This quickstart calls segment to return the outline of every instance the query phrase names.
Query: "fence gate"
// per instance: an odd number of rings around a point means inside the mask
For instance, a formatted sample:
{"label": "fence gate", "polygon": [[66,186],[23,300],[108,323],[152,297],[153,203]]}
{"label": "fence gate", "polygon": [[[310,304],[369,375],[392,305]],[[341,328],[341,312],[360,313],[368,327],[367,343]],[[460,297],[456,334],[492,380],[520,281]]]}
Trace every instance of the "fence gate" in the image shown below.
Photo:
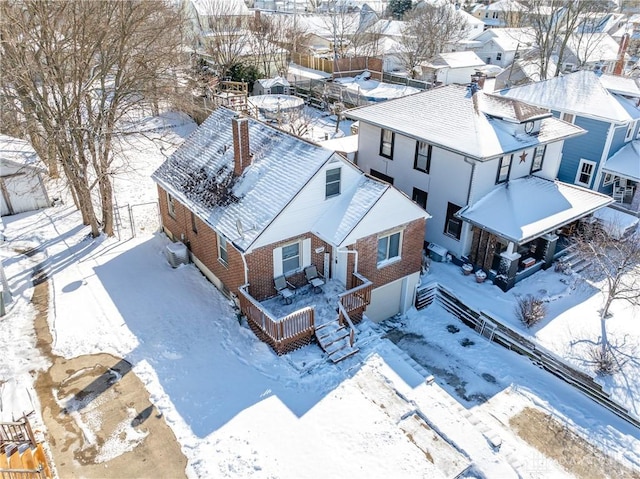
{"label": "fence gate", "polygon": [[130,239],[137,236],[153,234],[160,229],[160,222],[159,207],[157,202],[149,202],[139,204],[118,206],[114,208],[114,221],[116,233],[120,240]]}

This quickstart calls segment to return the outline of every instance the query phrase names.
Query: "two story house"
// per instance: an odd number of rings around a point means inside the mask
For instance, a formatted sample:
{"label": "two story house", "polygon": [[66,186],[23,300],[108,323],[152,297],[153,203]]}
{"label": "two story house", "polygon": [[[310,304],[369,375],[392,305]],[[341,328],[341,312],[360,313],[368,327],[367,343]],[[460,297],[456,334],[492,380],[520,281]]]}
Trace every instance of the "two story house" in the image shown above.
{"label": "two story house", "polygon": [[473,85],[468,87],[452,85],[437,88],[410,96],[346,111],[347,116],[359,121],[358,164],[363,170],[398,187],[432,215],[425,236],[426,241],[446,249],[457,262],[470,262],[487,273],[506,291],[518,280],[536,270],[550,265],[555,255],[559,230],[613,201],[610,197],[556,180],[564,141],[585,134],[581,128],[553,117],[547,110],[515,100],[478,91]]}
{"label": "two story house", "polygon": [[334,318],[319,318],[310,307],[278,318],[260,303],[277,295],[276,277],[300,291],[309,291],[305,269],[311,265],[327,281],[334,281],[344,292],[331,310],[348,323],[356,322],[365,310],[371,320],[381,320],[408,309],[412,304],[421,269],[425,222],[429,215],[397,189],[366,175],[350,162],[334,152],[286,133],[252,118],[238,116],[231,110],[219,108],[152,174],[158,188],[163,229],[169,237],[188,246],[193,262],[220,290],[238,301],[253,330],[280,354],[310,342],[317,327]]}
{"label": "two story house", "polygon": [[[637,177],[628,175],[628,170],[615,167],[619,160],[608,166],[609,159],[626,145],[640,138],[640,89],[635,79],[603,74],[599,75],[591,71],[581,71],[541,81],[500,91],[503,97],[515,99],[549,110],[555,116],[582,128],[588,132],[584,137],[567,140],[564,145],[558,177],[561,181],[578,185],[615,196],[619,205],[630,209],[635,193],[639,191]],[[640,158],[635,158],[635,164],[640,163]]]}

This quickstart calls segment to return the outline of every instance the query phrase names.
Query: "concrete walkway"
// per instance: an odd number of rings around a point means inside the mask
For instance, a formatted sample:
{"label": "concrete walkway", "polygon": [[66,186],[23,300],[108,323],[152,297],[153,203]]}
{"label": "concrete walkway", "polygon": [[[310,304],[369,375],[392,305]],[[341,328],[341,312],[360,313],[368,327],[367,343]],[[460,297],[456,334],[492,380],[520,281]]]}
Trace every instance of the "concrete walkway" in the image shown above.
{"label": "concrete walkway", "polygon": [[47,437],[58,478],[184,478],[187,461],[172,431],[156,408],[149,402],[149,395],[143,384],[131,370],[131,363],[108,354],[85,355],[70,359],[54,355],[51,348],[52,339],[47,320],[49,300],[49,284],[44,272],[37,270],[32,274],[35,287],[32,301],[37,311],[35,325],[38,349],[53,363],[47,372],[39,373],[35,385],[42,408],[41,413],[47,429]]}

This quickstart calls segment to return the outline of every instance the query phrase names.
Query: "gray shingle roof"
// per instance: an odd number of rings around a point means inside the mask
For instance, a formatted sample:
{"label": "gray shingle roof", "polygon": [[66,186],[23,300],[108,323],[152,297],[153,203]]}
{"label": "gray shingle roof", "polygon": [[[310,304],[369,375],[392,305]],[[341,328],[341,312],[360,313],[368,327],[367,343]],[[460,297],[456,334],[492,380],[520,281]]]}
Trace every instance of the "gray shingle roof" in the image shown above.
{"label": "gray shingle roof", "polygon": [[250,151],[253,156],[252,163],[239,178],[233,176],[233,142],[231,122],[236,113],[220,107],[157,169],[152,178],[216,231],[229,239],[242,250],[246,250],[312,177],[335,153],[328,150],[301,140],[253,119],[248,119]]}
{"label": "gray shingle roof", "polygon": [[[348,117],[395,131],[407,136],[425,141],[460,154],[479,159],[485,159],[582,134],[584,130],[551,117],[542,119],[540,133],[536,136],[516,132],[512,123],[548,115],[539,108],[517,102],[503,102],[500,97],[487,94],[481,91],[472,96],[465,86],[449,85],[401,98],[386,101],[381,103],[353,109],[346,112]],[[494,117],[502,117],[511,121],[504,121]]]}

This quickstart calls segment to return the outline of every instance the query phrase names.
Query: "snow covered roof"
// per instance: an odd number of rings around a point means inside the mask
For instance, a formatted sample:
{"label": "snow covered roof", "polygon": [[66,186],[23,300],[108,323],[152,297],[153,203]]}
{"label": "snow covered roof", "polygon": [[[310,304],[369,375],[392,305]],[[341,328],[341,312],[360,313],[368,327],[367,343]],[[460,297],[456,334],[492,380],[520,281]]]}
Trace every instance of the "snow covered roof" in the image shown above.
{"label": "snow covered roof", "polygon": [[487,11],[491,12],[494,11],[501,12],[524,11],[528,10],[523,5],[514,0],[499,0],[495,2],[488,5],[480,4],[476,5],[472,10],[472,13],[475,13],[479,11]]}
{"label": "snow covered roof", "polygon": [[247,118],[248,123],[252,163],[240,177],[233,177],[234,155],[231,122],[236,113],[220,107],[157,169],[152,178],[216,231],[232,241],[239,248],[246,251],[266,228],[319,169],[336,154],[331,151],[304,141],[251,118]]}
{"label": "snow covered roof", "polygon": [[475,40],[484,43],[492,41],[505,51],[514,51],[519,48],[521,51],[526,46],[535,44],[535,34],[533,29],[529,27],[525,27],[521,28],[494,28],[486,30],[475,38]]}
{"label": "snow covered roof", "polygon": [[266,89],[279,85],[284,86],[289,86],[289,82],[285,78],[278,76],[277,77],[268,79],[259,79],[256,81]]}
{"label": "snow covered roof", "polygon": [[611,197],[588,189],[558,181],[547,180],[536,176],[527,176],[499,185],[475,203],[460,210],[457,215],[465,221],[516,243],[521,244],[587,215],[613,202]]}
{"label": "snow covered roof", "polygon": [[640,181],[640,140],[636,140],[626,144],[606,161],[605,165],[603,167],[603,171],[619,176],[636,181]]}
{"label": "snow covered roof", "polygon": [[357,185],[349,191],[342,193],[338,202],[322,216],[313,228],[313,232],[333,245],[340,246],[345,239],[353,229],[370,210],[371,208],[390,187],[388,184],[363,175]]}
{"label": "snow covered roof", "polygon": [[602,74],[600,77],[600,82],[609,92],[640,98],[640,84],[638,79],[616,75]]}
{"label": "snow covered roof", "polygon": [[318,143],[323,147],[333,151],[345,153],[352,153],[358,151],[358,135],[350,135],[339,138],[336,138],[320,142]]}
{"label": "snow covered roof", "polygon": [[189,0],[195,8],[197,13],[202,16],[217,15],[250,15],[250,12],[243,0]]}
{"label": "snow covered roof", "polygon": [[558,111],[571,113],[603,120],[609,122],[625,123],[631,120],[631,116],[614,96],[605,87],[600,81],[600,77],[591,71],[579,71],[574,73],[500,91],[499,94],[529,103]]}
{"label": "snow covered roof", "polygon": [[[521,121],[548,115],[537,108],[517,102],[503,103],[499,97],[479,91],[472,96],[465,86],[448,85],[412,95],[346,111],[346,116],[398,132],[404,135],[429,142],[446,149],[477,159],[489,159],[506,153],[556,141],[584,133],[583,129],[550,117],[542,119],[540,132],[537,136],[516,133],[513,125],[513,121]],[[495,117],[509,118],[510,122],[506,122]]]}
{"label": "snow covered roof", "polygon": [[17,138],[0,134],[0,160],[3,164],[6,162],[10,162],[18,166],[34,168],[42,171],[46,170],[39,164],[39,159],[31,144],[27,141]]}
{"label": "snow covered roof", "polygon": [[582,33],[572,35],[568,38],[566,48],[580,59],[583,63],[596,63],[602,61],[616,61],[618,56],[619,45],[608,33]]}
{"label": "snow covered roof", "polygon": [[638,218],[632,215],[615,209],[611,207],[605,207],[596,211],[593,215],[613,238],[619,239],[623,237],[627,231],[629,231],[636,227],[640,221]]}
{"label": "snow covered roof", "polygon": [[442,53],[436,56],[434,60],[426,65],[436,68],[446,67],[455,68],[460,68],[482,66],[486,65],[484,61],[474,52],[470,51],[461,51],[457,52]]}

